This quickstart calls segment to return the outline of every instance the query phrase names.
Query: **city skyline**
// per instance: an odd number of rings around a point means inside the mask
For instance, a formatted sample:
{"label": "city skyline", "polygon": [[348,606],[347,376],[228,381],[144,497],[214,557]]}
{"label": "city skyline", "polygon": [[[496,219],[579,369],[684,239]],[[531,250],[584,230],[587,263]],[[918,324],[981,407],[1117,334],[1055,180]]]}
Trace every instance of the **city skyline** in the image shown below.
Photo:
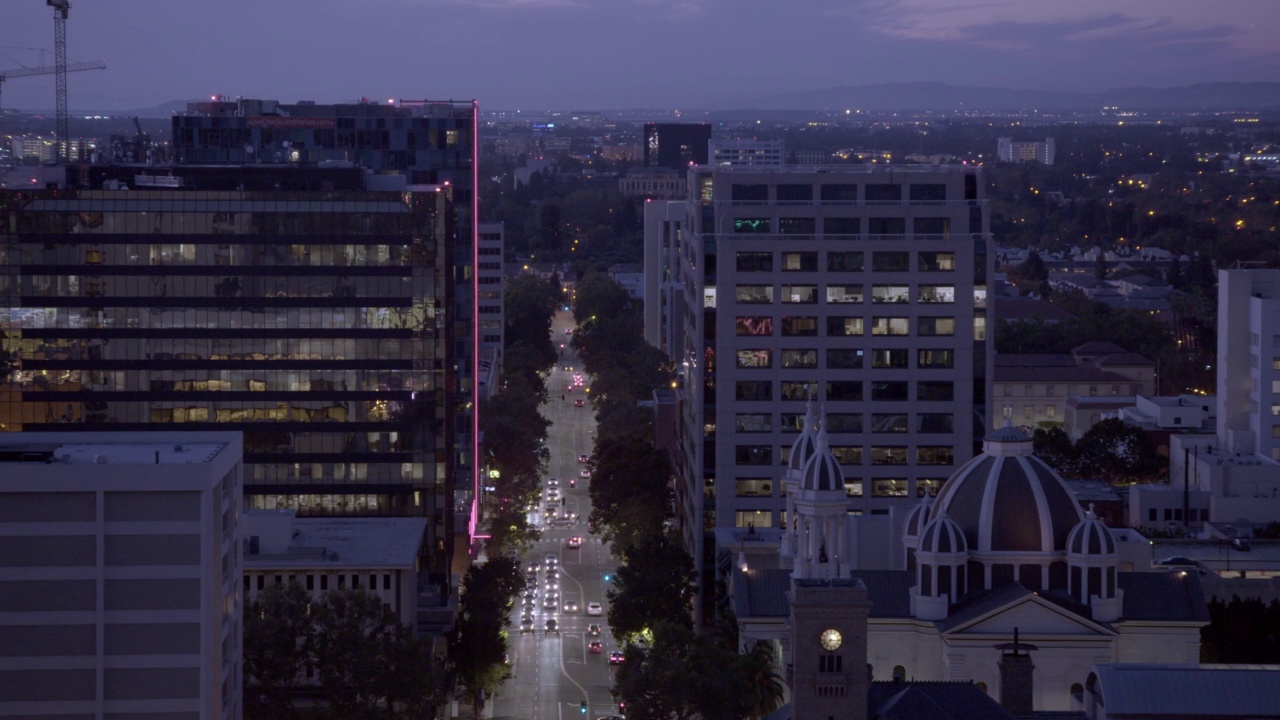
{"label": "city skyline", "polygon": [[[1266,31],[1280,19],[1280,6],[1269,0],[1237,0],[1226,9],[1194,0],[1134,0],[1118,8],[1104,0],[1082,0],[1070,6],[1010,0],[809,0],[802,5],[721,0],[372,0],[357,4],[335,0],[262,4],[227,0],[216,6],[138,0],[125,3],[74,5],[68,24],[68,58],[106,61],[108,70],[69,76],[72,110],[127,110],[216,94],[325,102],[431,97],[479,100],[490,109],[546,108],[705,107],[791,92],[886,82],[940,81],[960,85],[1094,92],[1128,86],[1171,86],[1197,82],[1280,80],[1280,60]],[[52,54],[23,48],[52,48],[52,11],[41,2],[9,3],[0,35],[0,68],[52,64]],[[4,83],[4,108],[43,110],[53,107],[52,78],[20,78]],[[426,57],[453,59],[431,65]]]}

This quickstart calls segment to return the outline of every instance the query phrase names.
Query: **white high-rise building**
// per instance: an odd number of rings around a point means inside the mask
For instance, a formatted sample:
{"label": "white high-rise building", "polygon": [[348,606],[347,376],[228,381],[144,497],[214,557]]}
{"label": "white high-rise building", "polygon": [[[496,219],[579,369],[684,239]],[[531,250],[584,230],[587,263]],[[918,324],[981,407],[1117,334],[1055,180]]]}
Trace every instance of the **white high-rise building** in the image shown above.
{"label": "white high-rise building", "polygon": [[192,720],[236,720],[242,716],[242,673],[241,510],[243,451],[241,432],[97,432],[89,433],[0,433],[0,717],[45,718],[188,718]]}
{"label": "white high-rise building", "polygon": [[720,138],[709,141],[710,164],[717,166],[731,166],[735,167],[754,166],[780,166],[785,164],[786,160],[785,142],[781,139],[765,140],[750,138]]}
{"label": "white high-rise building", "polygon": [[[902,522],[891,520],[891,510],[915,503],[972,456],[991,375],[991,339],[987,331],[987,284],[992,268],[981,170],[961,166],[691,168],[686,219],[679,251],[667,253],[671,283],[684,297],[665,306],[667,326],[679,328],[683,337],[665,346],[676,362],[684,393],[684,457],[675,463],[685,497],[704,499],[700,512],[688,512],[686,539],[712,524],[722,556],[743,539],[776,541],[787,522],[781,478],[810,393],[823,405],[831,450],[842,466],[848,514],[868,519],[855,533],[888,533]],[[868,534],[854,566],[890,568],[902,563],[892,550],[872,551],[876,544]]]}

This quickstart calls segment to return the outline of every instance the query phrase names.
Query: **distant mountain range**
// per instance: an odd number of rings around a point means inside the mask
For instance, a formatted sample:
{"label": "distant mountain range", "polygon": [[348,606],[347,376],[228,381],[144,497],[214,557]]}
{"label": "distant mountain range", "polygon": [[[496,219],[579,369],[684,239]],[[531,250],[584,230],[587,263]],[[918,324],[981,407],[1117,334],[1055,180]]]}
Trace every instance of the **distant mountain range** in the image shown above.
{"label": "distant mountain range", "polygon": [[1093,93],[1041,90],[1018,90],[990,87],[962,87],[939,82],[917,82],[835,87],[719,102],[707,109],[718,110],[757,109],[774,110],[856,109],[875,111],[1049,110],[1080,111],[1099,110],[1103,107],[1117,106],[1122,110],[1156,111],[1160,110],[1209,111],[1280,109],[1280,82],[1218,82],[1166,88],[1132,87]]}
{"label": "distant mountain range", "polygon": [[[1164,88],[1142,87],[1121,88],[1095,93],[958,86],[940,82],[911,82],[834,87],[707,103],[700,110],[718,115],[731,115],[759,111],[785,115],[790,113],[821,110],[906,111],[1005,111],[1028,110],[1053,111],[1098,111],[1105,107],[1117,106],[1121,111],[1227,111],[1280,110],[1280,82],[1216,82]],[[155,106],[124,111],[115,110],[103,112],[110,115],[166,118],[186,110],[187,104],[201,99],[169,101]],[[629,115],[640,109],[605,110],[606,114]],[[686,106],[686,116],[698,113]]]}

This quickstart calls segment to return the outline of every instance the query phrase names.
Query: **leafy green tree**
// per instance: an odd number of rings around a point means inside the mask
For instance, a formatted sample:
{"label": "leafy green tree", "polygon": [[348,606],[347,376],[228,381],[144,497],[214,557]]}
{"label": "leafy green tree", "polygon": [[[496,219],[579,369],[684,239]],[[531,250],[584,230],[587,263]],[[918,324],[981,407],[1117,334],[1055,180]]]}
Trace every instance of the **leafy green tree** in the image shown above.
{"label": "leafy green tree", "polygon": [[296,582],[285,584],[272,584],[246,605],[244,619],[244,635],[245,709],[248,716],[270,720],[286,720],[297,716],[293,703],[294,695],[304,675],[310,652],[311,619],[308,612],[309,598],[305,590]]}
{"label": "leafy green tree", "polygon": [[1165,281],[1172,289],[1181,289],[1184,284],[1184,279],[1181,264],[1179,257],[1175,254],[1172,258],[1165,274]]}
{"label": "leafy green tree", "polygon": [[613,588],[607,592],[610,603],[608,619],[615,636],[627,640],[635,637],[643,631],[665,623],[681,627],[691,627],[692,604],[696,596],[695,582],[696,574],[692,560],[676,538],[669,535],[657,535],[645,542],[632,546],[623,553],[623,563],[616,571]]}
{"label": "leafy green tree", "polygon": [[660,529],[673,512],[673,497],[670,487],[671,465],[666,453],[657,449],[645,438],[628,436],[597,447],[591,462],[592,480],[589,490],[592,510],[588,519],[591,531],[600,533],[603,540],[611,545],[615,556],[622,555],[632,546],[647,540]]}
{"label": "leafy green tree", "polygon": [[443,669],[433,656],[432,644],[429,640],[416,638],[413,628],[406,625],[399,625],[385,656],[387,670],[382,675],[387,706],[393,717],[405,720],[434,720],[446,697],[446,677]]}
{"label": "leafy green tree", "polygon": [[1075,477],[1078,461],[1074,443],[1063,429],[1058,427],[1046,428],[1037,428],[1033,435],[1033,445],[1035,454],[1042,460],[1061,474],[1071,477]]}
{"label": "leafy green tree", "polygon": [[1275,664],[1280,661],[1280,601],[1273,600],[1267,604],[1256,598],[1245,599],[1235,596],[1229,603],[1216,598],[1209,603],[1210,623],[1201,630],[1201,662],[1211,663]]}
{"label": "leafy green tree", "polygon": [[514,597],[524,586],[525,582],[515,558],[504,556],[492,558],[483,565],[472,565],[463,580],[459,613],[449,642],[451,663],[456,679],[469,694],[476,717],[480,716],[486,699],[510,676],[510,668],[504,663],[508,648],[505,628]]}
{"label": "leafy green tree", "polygon": [[405,632],[395,615],[372,593],[356,589],[343,589],[327,591],[313,607],[312,660],[325,699],[333,712],[342,717],[371,717],[385,710],[390,691],[386,675],[388,659],[394,655],[398,644],[405,640]]}
{"label": "leafy green tree", "polygon": [[1099,422],[1089,429],[1075,446],[1079,472],[1083,475],[1103,478],[1110,483],[1147,482],[1157,480],[1162,473],[1161,462],[1141,429],[1127,424],[1115,417]]}
{"label": "leafy green tree", "polygon": [[1032,250],[1028,254],[1025,260],[1016,268],[1016,273],[1019,278],[1031,282],[1037,282],[1047,280],[1049,273],[1045,264],[1038,252]]}

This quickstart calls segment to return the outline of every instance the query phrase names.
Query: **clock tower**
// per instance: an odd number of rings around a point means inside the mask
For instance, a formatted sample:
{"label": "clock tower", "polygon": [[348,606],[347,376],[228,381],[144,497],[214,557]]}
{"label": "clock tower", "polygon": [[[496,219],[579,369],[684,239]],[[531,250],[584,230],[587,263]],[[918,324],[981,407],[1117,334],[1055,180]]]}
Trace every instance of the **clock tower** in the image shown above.
{"label": "clock tower", "polygon": [[793,718],[809,720],[866,720],[869,679],[866,668],[867,648],[867,619],[870,606],[865,585],[858,579],[793,578],[789,596],[791,612],[791,663],[788,669],[788,680],[791,690]]}

